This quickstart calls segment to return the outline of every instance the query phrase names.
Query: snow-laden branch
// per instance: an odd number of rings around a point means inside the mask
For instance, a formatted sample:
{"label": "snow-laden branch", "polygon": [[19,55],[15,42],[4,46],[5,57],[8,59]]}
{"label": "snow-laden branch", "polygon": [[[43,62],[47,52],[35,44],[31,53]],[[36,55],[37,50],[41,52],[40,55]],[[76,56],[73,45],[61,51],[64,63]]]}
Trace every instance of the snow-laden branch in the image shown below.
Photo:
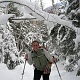
{"label": "snow-laden branch", "polygon": [[5,15],[0,15],[0,25],[6,24],[9,18],[14,16],[16,14],[3,14]]}
{"label": "snow-laden branch", "polygon": [[[30,10],[32,12],[36,13],[39,16],[41,17],[41,19],[45,19],[46,18],[36,11],[35,7],[34,7],[35,5],[33,5],[32,3],[29,2],[24,0],[23,2],[22,0],[18,0],[17,2],[16,0],[0,0],[0,3],[10,3],[10,2],[16,3],[16,4],[19,4],[19,5],[26,6],[28,8],[28,10]],[[7,4],[7,5],[9,5]],[[33,6],[32,5],[33,5]],[[29,13],[30,13],[30,12]]]}
{"label": "snow-laden branch", "polygon": [[[33,6],[33,3],[29,2],[25,0],[0,0],[0,3],[8,3],[12,2],[20,5],[25,6],[26,12],[28,13],[32,13],[32,15],[38,19],[44,20],[47,21],[54,22],[68,26],[69,26],[71,27],[72,25],[67,25],[68,22],[70,24],[70,21],[68,21],[64,20],[60,19],[60,17],[56,15],[47,13],[48,12],[42,11],[42,10],[38,8],[37,10],[34,4]],[[62,22],[64,21],[64,23]],[[65,23],[66,23],[66,24],[65,25]]]}
{"label": "snow-laden branch", "polygon": [[[38,8],[38,6],[37,6],[37,9],[36,6],[32,3],[25,0],[0,0],[0,5],[1,3],[10,3],[10,2],[13,2],[13,3],[21,5],[21,6],[24,6],[25,10],[27,14],[30,14],[31,12],[32,16],[33,16],[39,20],[44,20],[44,21],[47,21],[47,23],[44,23],[48,25],[47,27],[48,27],[49,30],[51,26],[51,28],[54,27],[54,23],[59,23],[59,24],[66,26],[74,30],[75,30],[73,26],[71,21],[64,20],[60,18],[60,17],[54,14],[51,14],[41,10],[40,8]],[[48,25],[48,24],[51,24],[51,25]],[[52,24],[51,24],[52,23]]]}

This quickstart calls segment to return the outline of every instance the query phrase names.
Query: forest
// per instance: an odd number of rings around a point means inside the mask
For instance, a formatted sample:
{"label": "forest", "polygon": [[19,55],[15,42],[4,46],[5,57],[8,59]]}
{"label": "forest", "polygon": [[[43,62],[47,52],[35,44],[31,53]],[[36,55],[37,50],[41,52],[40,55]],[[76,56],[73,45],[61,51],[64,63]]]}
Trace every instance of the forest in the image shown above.
{"label": "forest", "polygon": [[80,76],[80,0],[60,0],[60,4],[54,4],[54,0],[52,0],[52,6],[48,7],[49,8],[44,9],[43,0],[40,0],[40,3],[38,4],[37,0],[36,3],[30,2],[33,0],[25,1],[27,0],[22,1],[24,0],[0,0],[0,62],[6,64],[6,65],[10,70],[15,69],[16,66],[21,64],[24,63],[23,59],[20,58],[24,57],[25,53],[32,50],[31,45],[32,41],[37,39],[41,41],[41,45],[46,47],[50,53],[55,55],[59,61],[64,61],[63,65],[65,66],[65,70],[69,72],[71,72],[75,70],[76,68],[77,72],[76,76]]}

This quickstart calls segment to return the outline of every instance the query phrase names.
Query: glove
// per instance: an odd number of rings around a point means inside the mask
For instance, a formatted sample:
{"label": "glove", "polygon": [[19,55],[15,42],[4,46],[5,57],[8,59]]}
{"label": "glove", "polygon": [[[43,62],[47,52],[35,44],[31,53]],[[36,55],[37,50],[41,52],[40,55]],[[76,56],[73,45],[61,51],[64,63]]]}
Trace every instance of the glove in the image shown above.
{"label": "glove", "polygon": [[57,62],[57,57],[56,59],[53,55],[53,62]]}
{"label": "glove", "polygon": [[28,60],[28,54],[25,55],[25,60]]}

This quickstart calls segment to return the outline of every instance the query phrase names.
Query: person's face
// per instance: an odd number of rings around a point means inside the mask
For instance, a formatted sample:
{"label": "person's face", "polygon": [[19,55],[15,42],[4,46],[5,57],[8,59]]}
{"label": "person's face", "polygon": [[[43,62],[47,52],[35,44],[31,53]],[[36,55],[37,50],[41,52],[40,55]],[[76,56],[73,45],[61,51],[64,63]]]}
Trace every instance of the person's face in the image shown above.
{"label": "person's face", "polygon": [[32,42],[32,47],[34,51],[37,51],[39,48],[39,43],[38,42],[34,42],[33,44]]}

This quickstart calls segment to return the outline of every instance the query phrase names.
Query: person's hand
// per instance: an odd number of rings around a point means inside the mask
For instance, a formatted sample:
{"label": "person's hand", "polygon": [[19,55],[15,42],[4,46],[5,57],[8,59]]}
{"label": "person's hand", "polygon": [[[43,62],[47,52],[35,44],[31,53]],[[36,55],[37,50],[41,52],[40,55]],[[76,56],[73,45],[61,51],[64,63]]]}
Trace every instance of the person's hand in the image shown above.
{"label": "person's hand", "polygon": [[57,62],[57,57],[56,59],[53,55],[53,62]]}
{"label": "person's hand", "polygon": [[25,60],[28,60],[28,54],[25,55]]}

